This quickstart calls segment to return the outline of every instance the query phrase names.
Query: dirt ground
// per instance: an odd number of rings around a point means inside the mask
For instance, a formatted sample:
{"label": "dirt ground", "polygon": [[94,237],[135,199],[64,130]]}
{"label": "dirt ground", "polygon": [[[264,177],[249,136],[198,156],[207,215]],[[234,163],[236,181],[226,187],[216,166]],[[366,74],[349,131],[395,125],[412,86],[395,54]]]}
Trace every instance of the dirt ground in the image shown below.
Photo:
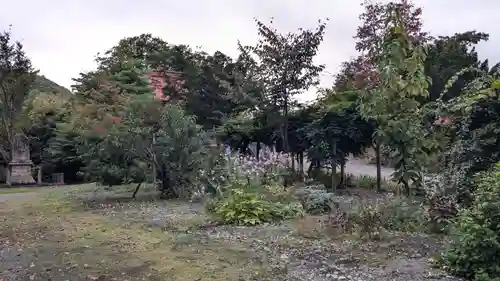
{"label": "dirt ground", "polygon": [[432,269],[427,264],[427,259],[442,249],[442,242],[437,238],[424,235],[387,233],[381,242],[365,242],[343,235],[326,235],[323,229],[324,217],[308,217],[288,222],[251,227],[215,226],[204,213],[202,204],[173,201],[155,201],[156,195],[149,191],[142,191],[138,200],[129,200],[131,187],[124,187],[113,192],[92,191],[93,185],[66,188],[46,189],[0,200],[0,281],[40,280],[46,281],[121,280],[147,280],[214,281],[237,280],[314,281],[333,280],[356,281],[456,280]]}

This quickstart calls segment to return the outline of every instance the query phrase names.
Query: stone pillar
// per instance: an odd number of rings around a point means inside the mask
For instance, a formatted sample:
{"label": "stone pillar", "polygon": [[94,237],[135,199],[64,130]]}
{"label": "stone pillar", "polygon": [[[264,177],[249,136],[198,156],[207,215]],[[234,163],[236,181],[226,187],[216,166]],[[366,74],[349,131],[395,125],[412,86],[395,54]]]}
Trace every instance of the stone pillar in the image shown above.
{"label": "stone pillar", "polygon": [[24,185],[32,185],[36,183],[31,173],[31,168],[33,164],[30,158],[29,141],[27,137],[23,134],[16,134],[13,138],[13,142],[12,146],[11,151],[12,158],[9,164],[9,175],[7,178],[7,183],[9,186]]}

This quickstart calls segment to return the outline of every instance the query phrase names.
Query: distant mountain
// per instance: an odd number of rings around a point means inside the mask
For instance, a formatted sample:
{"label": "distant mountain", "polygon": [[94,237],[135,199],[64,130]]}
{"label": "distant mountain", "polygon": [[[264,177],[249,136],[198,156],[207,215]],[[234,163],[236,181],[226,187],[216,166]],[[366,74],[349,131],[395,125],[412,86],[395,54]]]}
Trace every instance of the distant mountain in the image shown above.
{"label": "distant mountain", "polygon": [[54,82],[42,75],[37,75],[33,87],[33,89],[37,90],[41,92],[51,93],[55,93],[65,95],[72,95],[72,92],[68,89]]}

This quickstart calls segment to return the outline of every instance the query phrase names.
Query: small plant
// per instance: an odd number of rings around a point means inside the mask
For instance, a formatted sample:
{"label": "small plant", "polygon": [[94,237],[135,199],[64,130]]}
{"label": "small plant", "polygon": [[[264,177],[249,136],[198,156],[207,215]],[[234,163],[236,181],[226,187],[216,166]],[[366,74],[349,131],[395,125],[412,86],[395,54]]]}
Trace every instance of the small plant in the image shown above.
{"label": "small plant", "polygon": [[347,233],[352,231],[354,226],[353,224],[352,217],[347,213],[341,209],[337,207],[332,210],[328,216],[328,223],[330,232],[334,232],[331,234]]}
{"label": "small plant", "polygon": [[361,175],[353,179],[354,180],[355,186],[359,188],[372,189],[376,189],[377,184],[376,183],[376,179],[370,176],[365,175]]}
{"label": "small plant", "polygon": [[[302,216],[304,212],[302,205],[296,201],[286,200],[282,193],[283,189],[275,185],[267,186],[268,189],[251,185],[243,180],[232,182],[229,186],[224,188],[224,193],[220,196],[215,198],[206,205],[206,209],[209,213],[214,214],[218,221],[224,224],[247,225],[255,225],[278,220],[290,219],[298,216]],[[272,191],[278,193],[273,196]]]}
{"label": "small plant", "polygon": [[294,192],[297,199],[301,202],[303,206],[305,211],[310,214],[317,215],[327,213],[333,210],[335,203],[332,199],[332,194],[325,191],[322,187],[318,188],[315,186],[306,186],[308,187],[298,189]]}
{"label": "small plant", "polygon": [[413,202],[406,198],[402,198],[396,197],[387,204],[381,208],[381,212],[383,223],[384,228],[397,231],[410,232],[414,232],[422,229],[426,225],[426,221],[425,210],[422,205],[417,202]]}
{"label": "small plant", "polygon": [[442,179],[439,176],[429,177],[424,180],[425,193],[427,202],[427,214],[429,226],[432,232],[447,232],[450,221],[455,218],[458,212],[458,206],[456,198],[457,197],[452,194],[447,195],[445,190],[441,187]]}
{"label": "small plant", "polygon": [[382,215],[377,207],[373,205],[364,205],[350,214],[350,218],[353,223],[355,228],[362,237],[366,237],[371,240],[380,238],[380,234],[382,227]]}
{"label": "small plant", "polygon": [[391,180],[386,180],[382,182],[382,190],[385,191],[395,194],[401,194],[401,190],[403,189],[403,186]]}
{"label": "small plant", "polygon": [[229,190],[228,195],[215,202],[208,210],[213,212],[217,217],[221,223],[227,224],[246,225],[257,225],[265,222],[269,222],[273,220],[272,208],[269,201],[261,200],[258,194],[246,191],[242,189],[232,189],[234,190]]}
{"label": "small plant", "polygon": [[467,209],[461,209],[458,214],[457,219],[453,222],[451,232],[453,238],[446,252],[444,253],[442,262],[444,267],[450,272],[455,275],[477,281],[500,281],[500,266],[498,260],[500,256],[500,166],[498,165],[491,171],[480,174],[476,182],[476,188],[475,199],[472,203],[471,207]]}
{"label": "small plant", "polygon": [[315,215],[323,214],[332,211],[334,204],[331,195],[333,194],[322,191],[318,192],[313,192],[309,194],[304,203],[304,208],[306,212]]}

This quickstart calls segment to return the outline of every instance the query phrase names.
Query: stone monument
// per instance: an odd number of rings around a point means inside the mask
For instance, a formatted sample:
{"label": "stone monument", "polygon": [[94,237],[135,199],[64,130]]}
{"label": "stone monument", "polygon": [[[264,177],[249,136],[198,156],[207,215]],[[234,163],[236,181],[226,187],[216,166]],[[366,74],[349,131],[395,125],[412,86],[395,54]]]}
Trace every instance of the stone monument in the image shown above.
{"label": "stone monument", "polygon": [[31,185],[36,183],[32,175],[31,170],[33,163],[30,158],[30,154],[29,139],[23,134],[16,134],[13,138],[11,152],[12,158],[9,164],[9,173],[7,179],[7,183],[9,186],[24,185]]}

